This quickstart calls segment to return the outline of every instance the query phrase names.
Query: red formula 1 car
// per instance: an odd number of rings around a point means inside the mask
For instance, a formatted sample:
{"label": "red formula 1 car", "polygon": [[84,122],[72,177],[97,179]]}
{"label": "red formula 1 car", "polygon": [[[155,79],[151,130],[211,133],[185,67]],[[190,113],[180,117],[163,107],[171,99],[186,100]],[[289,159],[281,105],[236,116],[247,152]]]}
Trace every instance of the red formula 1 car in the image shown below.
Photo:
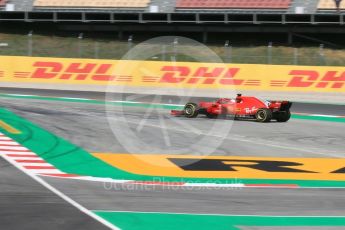
{"label": "red formula 1 car", "polygon": [[171,111],[171,114],[175,116],[184,116],[190,118],[195,118],[200,114],[204,114],[209,118],[213,118],[231,116],[235,118],[240,118],[249,119],[247,118],[255,119],[260,122],[268,122],[274,119],[280,122],[287,122],[290,118],[291,115],[290,110],[292,103],[288,101],[262,101],[255,97],[243,96],[239,93],[235,99],[223,98],[218,99],[214,102],[199,102],[199,104],[191,103],[187,103],[182,111],[174,110]]}

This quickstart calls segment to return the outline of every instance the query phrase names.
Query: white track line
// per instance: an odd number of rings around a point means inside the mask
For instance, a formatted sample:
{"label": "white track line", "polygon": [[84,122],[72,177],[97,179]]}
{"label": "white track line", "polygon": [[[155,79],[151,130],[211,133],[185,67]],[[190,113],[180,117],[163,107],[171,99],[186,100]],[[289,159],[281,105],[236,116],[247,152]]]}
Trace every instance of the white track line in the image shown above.
{"label": "white track line", "polygon": [[36,175],[43,174],[61,174],[63,173],[59,170],[55,169],[34,169],[36,170],[30,169],[29,172],[35,174],[35,175],[38,174]]}
{"label": "white track line", "polygon": [[[115,226],[106,220],[97,215],[91,211],[87,209],[75,201],[58,190],[46,182],[41,178],[34,174],[35,170],[26,170],[21,164],[16,162],[14,158],[7,156],[7,154],[3,152],[5,151],[0,151],[0,156],[1,156],[8,162],[18,169],[49,190],[70,204],[85,214],[101,223],[107,227],[114,230],[121,230],[121,229]],[[38,173],[42,173],[45,171],[50,174],[54,172],[58,174],[59,174],[63,173],[61,171],[56,169],[56,171],[48,170],[36,170],[40,172]],[[9,137],[8,140],[12,140],[15,144],[16,142],[11,139]],[[10,152],[14,154],[17,152]],[[3,138],[3,135],[0,134]]]}
{"label": "white track line", "polygon": [[83,98],[69,97],[58,97],[58,99],[62,99],[73,100],[80,100],[84,101],[93,100],[91,99]]}
{"label": "white track line", "polygon": [[4,94],[6,95],[20,97],[30,97],[35,96],[37,95],[32,95],[18,94]]}
{"label": "white track line", "polygon": [[54,166],[48,163],[33,163],[19,162],[16,161],[16,162],[21,164],[23,166],[49,166],[51,167]]}
{"label": "white track line", "polygon": [[242,217],[263,217],[282,218],[345,218],[345,216],[294,216],[296,215],[288,216],[284,216],[278,215],[280,216],[260,215],[241,215],[223,214],[219,214],[211,213],[213,214],[205,213],[187,213],[179,212],[181,213],[167,212],[159,212],[149,211],[145,212],[141,211],[121,211],[103,210],[92,210],[95,212],[99,212],[118,213],[136,213],[155,214],[169,214],[186,215],[190,215],[209,216],[215,216]]}

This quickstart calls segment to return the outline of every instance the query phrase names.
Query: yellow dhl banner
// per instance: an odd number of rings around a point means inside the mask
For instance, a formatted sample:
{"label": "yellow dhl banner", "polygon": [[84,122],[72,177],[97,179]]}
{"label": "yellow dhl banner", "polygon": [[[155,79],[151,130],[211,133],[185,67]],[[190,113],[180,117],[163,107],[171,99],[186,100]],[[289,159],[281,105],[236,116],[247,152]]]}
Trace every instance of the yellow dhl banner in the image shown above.
{"label": "yellow dhl banner", "polygon": [[116,85],[181,88],[212,89],[231,89],[246,90],[279,91],[322,92],[345,92],[345,67],[294,66],[280,65],[238,64],[205,63],[177,62],[138,61],[77,59],[50,58],[40,57],[22,57],[0,56],[0,82],[40,83],[103,85]]}

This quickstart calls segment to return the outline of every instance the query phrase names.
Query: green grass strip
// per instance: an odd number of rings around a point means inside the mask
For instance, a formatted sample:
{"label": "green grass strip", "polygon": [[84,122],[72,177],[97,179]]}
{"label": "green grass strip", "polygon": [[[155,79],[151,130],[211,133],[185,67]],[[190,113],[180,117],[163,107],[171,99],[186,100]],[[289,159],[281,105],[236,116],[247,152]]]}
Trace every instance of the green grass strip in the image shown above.
{"label": "green grass strip", "polygon": [[193,229],[204,230],[240,230],[235,226],[254,226],[258,227],[262,226],[267,227],[291,227],[295,226],[302,227],[334,227],[345,226],[345,217],[296,217],[280,216],[276,217],[272,216],[244,216],[210,215],[186,214],[162,213],[151,213],[129,212],[96,212],[96,214],[114,224],[120,228],[126,230],[158,230],[162,229],[167,230],[189,230]]}

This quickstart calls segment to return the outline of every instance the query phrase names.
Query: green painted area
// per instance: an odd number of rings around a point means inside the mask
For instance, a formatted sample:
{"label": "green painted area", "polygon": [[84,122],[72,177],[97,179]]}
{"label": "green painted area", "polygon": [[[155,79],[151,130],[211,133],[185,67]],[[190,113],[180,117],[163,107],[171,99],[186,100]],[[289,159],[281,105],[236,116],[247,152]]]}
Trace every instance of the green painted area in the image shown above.
{"label": "green painted area", "polygon": [[177,230],[175,229],[184,230],[189,230],[193,229],[204,230],[239,230],[239,226],[262,226],[266,227],[270,226],[291,227],[295,226],[300,227],[321,227],[321,226],[334,227],[345,226],[345,217],[296,217],[280,216],[276,217],[270,216],[238,216],[216,215],[185,214],[163,213],[151,213],[129,212],[96,212],[95,213],[123,230]]}
{"label": "green painted area", "polygon": [[205,178],[192,178],[170,177],[140,175],[127,172],[109,165],[95,157],[83,149],[51,133],[23,118],[5,109],[0,109],[0,119],[8,124],[21,131],[21,134],[11,134],[0,128],[1,132],[7,135],[37,154],[63,172],[80,175],[117,179],[120,180],[134,180],[145,181],[168,182],[201,183],[207,183],[230,184],[236,183],[253,184],[296,184],[303,187],[337,187],[341,188],[345,187],[345,181],[333,181],[311,180],[277,180],[255,179],[227,178],[223,179]]}
{"label": "green painted area", "polygon": [[[76,98],[51,97],[38,96],[34,95],[22,95],[4,94],[0,94],[0,97],[7,98],[13,98],[41,100],[50,101],[57,101],[70,102],[81,103],[98,104],[102,104],[118,106],[140,107],[145,108],[152,108],[172,110],[173,109],[179,109],[183,108],[183,105],[156,104],[151,104],[147,103],[124,101],[125,102],[108,101],[104,101],[88,99]],[[302,115],[292,114],[292,119],[312,120],[332,122],[338,122],[345,123],[345,117],[334,117],[320,116],[306,115]]]}
{"label": "green painted area", "polygon": [[292,118],[296,119],[311,120],[323,121],[334,122],[340,122],[345,123],[345,117],[334,117],[320,116],[306,115],[302,115],[292,114]]}

